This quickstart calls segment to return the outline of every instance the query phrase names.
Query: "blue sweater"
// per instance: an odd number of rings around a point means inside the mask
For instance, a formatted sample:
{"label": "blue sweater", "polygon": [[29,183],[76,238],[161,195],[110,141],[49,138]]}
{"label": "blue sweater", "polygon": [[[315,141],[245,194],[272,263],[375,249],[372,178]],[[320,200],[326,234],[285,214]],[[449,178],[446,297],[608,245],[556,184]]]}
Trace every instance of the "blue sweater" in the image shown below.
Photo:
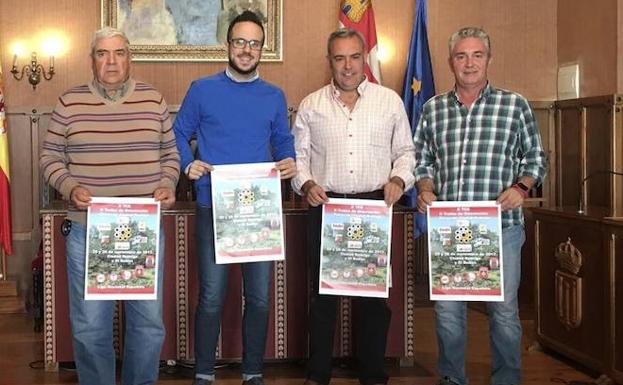
{"label": "blue sweater", "polygon": [[[251,82],[235,82],[223,72],[196,80],[191,85],[176,117],[174,125],[177,146],[181,157],[181,169],[186,170],[187,166],[195,159],[189,144],[190,139],[195,135],[197,142],[197,158],[212,165],[267,162],[278,161],[288,157],[295,157],[293,138],[289,128],[286,99],[282,91],[277,87],[258,78]],[[198,204],[207,207],[212,207],[210,177],[207,173],[195,182]]]}

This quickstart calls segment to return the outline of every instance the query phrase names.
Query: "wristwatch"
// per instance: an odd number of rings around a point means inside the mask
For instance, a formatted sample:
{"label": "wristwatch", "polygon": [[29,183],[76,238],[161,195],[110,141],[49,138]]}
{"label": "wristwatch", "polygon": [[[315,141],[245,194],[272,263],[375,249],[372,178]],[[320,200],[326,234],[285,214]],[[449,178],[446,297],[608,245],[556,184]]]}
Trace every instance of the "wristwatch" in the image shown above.
{"label": "wristwatch", "polygon": [[515,185],[525,192],[528,193],[530,189],[530,188],[521,182],[517,182]]}
{"label": "wristwatch", "polygon": [[524,199],[528,198],[530,188],[521,182],[517,182],[511,186],[513,188],[521,194]]}

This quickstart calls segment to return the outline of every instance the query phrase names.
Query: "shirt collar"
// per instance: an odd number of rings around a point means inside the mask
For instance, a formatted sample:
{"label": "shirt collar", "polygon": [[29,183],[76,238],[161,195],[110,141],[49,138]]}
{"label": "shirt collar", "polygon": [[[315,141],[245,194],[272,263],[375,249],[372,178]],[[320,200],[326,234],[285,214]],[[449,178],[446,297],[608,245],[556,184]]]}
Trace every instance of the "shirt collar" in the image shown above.
{"label": "shirt collar", "polygon": [[[369,82],[366,76],[364,74],[364,78],[362,82],[358,85],[357,90],[358,93],[360,97],[363,95],[368,86]],[[340,91],[336,86],[333,78],[332,77],[330,85],[331,89],[331,92],[334,97],[339,99],[340,95]]]}
{"label": "shirt collar", "polygon": [[256,70],[253,76],[247,79],[243,79],[236,77],[236,76],[230,68],[228,65],[225,70],[225,73],[228,78],[235,82],[240,83],[247,83],[252,82],[258,79],[259,77],[259,70],[256,69]]}
{"label": "shirt collar", "polygon": [[92,82],[94,88],[100,96],[108,100],[112,101],[116,101],[120,99],[125,96],[129,88],[130,82],[130,77],[128,77],[115,92],[114,95],[110,95],[102,84],[94,78]]}
{"label": "shirt collar", "polygon": [[[475,99],[475,102],[481,99],[482,98],[486,98],[490,95],[492,91],[492,87],[488,81],[485,86],[480,92],[479,96]],[[456,85],[450,93],[451,97],[458,103],[463,104],[460,100],[456,91]]]}

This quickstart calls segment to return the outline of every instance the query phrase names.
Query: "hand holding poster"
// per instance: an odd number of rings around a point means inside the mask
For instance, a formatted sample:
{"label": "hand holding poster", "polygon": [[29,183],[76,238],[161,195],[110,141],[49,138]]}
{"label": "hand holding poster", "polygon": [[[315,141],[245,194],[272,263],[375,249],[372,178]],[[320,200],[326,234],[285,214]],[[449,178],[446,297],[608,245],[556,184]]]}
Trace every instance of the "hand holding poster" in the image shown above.
{"label": "hand holding poster", "polygon": [[88,210],[85,285],[85,300],[142,299],[157,299],[160,219],[160,203],[150,198],[115,198],[93,197]]}
{"label": "hand holding poster", "polygon": [[214,228],[215,256],[217,264],[280,260],[285,259],[280,172],[276,169],[274,163],[255,163],[251,164],[223,165],[215,166],[211,173],[212,183],[213,214]]}
{"label": "hand holding poster", "polygon": [[319,293],[324,294],[388,298],[389,294],[390,254],[391,240],[392,208],[387,206],[383,200],[343,199],[330,199],[329,203],[323,204],[319,288]]}
{"label": "hand holding poster", "polygon": [[495,302],[504,300],[503,288],[501,211],[499,205],[492,201],[472,201],[468,202],[434,202],[428,209],[428,232],[430,300],[485,301]]}

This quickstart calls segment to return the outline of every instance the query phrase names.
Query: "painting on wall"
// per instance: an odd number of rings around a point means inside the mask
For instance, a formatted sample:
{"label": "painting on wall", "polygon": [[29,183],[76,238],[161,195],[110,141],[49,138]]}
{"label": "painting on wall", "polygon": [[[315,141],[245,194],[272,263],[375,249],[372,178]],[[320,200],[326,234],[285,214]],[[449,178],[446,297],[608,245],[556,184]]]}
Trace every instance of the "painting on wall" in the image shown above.
{"label": "painting on wall", "polygon": [[123,30],[130,40],[134,61],[227,61],[227,27],[234,18],[245,10],[250,10],[256,13],[263,22],[265,31],[265,41],[262,56],[262,61],[282,61],[282,0],[101,0],[102,26],[111,26]]}

